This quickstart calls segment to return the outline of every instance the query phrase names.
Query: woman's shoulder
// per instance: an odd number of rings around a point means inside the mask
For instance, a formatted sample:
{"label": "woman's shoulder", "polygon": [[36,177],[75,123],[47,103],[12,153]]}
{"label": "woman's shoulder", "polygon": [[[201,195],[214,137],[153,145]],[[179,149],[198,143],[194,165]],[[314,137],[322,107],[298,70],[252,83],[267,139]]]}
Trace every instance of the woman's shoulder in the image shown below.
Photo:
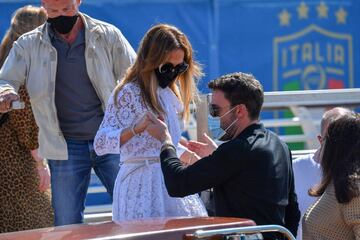
{"label": "woman's shoulder", "polygon": [[136,81],[132,81],[132,82],[125,83],[122,88],[122,90],[126,91],[130,91],[135,93],[139,93],[140,91],[140,86]]}
{"label": "woman's shoulder", "polygon": [[128,82],[121,86],[118,85],[113,91],[108,101],[109,106],[110,105],[115,103],[115,102],[119,104],[124,104],[127,102],[139,101],[138,100],[137,98],[141,96],[141,92],[140,87],[137,83],[133,82]]}
{"label": "woman's shoulder", "polygon": [[140,95],[141,91],[140,87],[138,83],[134,81],[135,82],[129,82],[122,85],[121,89],[117,91],[115,88],[114,92],[118,92],[118,93],[117,97],[119,98],[120,96],[127,95]]}

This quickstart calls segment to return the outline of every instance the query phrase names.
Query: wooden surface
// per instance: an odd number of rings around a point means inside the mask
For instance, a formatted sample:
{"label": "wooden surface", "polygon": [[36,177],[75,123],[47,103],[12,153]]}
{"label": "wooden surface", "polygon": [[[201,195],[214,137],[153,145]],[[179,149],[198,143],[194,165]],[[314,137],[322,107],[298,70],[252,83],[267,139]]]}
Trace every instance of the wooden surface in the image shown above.
{"label": "wooden surface", "polygon": [[100,240],[111,239],[125,239],[138,240],[149,239],[153,240],[180,239],[191,239],[191,237],[185,237],[186,233],[188,236],[198,230],[205,230],[225,228],[247,226],[252,226],[256,224],[252,221],[246,219],[234,218],[208,217],[206,218],[158,218],[145,220],[117,222],[107,222],[87,224],[79,224],[48,228],[4,234],[0,234],[0,240],[27,239],[25,240],[46,239],[66,240],[85,239],[96,239]]}

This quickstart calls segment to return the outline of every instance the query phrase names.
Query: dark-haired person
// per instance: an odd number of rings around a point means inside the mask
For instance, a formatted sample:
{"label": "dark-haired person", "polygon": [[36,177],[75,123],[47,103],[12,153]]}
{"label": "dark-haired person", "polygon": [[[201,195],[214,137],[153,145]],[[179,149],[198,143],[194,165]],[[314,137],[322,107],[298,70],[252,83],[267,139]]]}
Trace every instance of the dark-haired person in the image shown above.
{"label": "dark-haired person", "polygon": [[[170,195],[174,197],[182,197],[209,189],[214,187],[215,211],[216,216],[252,218],[258,225],[269,224],[277,224],[285,226],[295,235],[297,230],[300,214],[295,193],[290,151],[286,144],[281,141],[277,135],[266,129],[259,121],[259,116],[264,99],[262,85],[251,74],[233,73],[221,77],[209,83],[209,87],[213,91],[210,108],[212,126],[219,125],[218,136],[220,140],[227,141],[221,145],[208,156],[202,158],[190,166],[184,167],[176,156],[176,149],[172,144],[166,125],[159,119],[153,119],[146,129],[148,133],[159,140],[162,144],[160,159],[166,186]],[[263,235],[271,239],[276,239],[275,235]]]}
{"label": "dark-haired person", "polygon": [[327,132],[324,138],[324,145],[321,154],[321,162],[322,176],[320,184],[314,187],[310,191],[310,195],[320,197],[307,211],[303,219],[303,240],[332,240],[336,239],[347,240],[360,240],[360,136],[360,115],[353,113],[339,118],[329,125]]}
{"label": "dark-haired person", "polygon": [[5,62],[0,71],[0,112],[10,112],[12,102],[19,99],[18,90],[21,85],[25,86],[30,98],[32,108],[36,122],[39,128],[39,156],[48,159],[51,175],[52,204],[55,212],[55,225],[61,225],[81,223],[84,215],[85,201],[91,174],[93,168],[111,197],[116,176],[119,169],[119,155],[113,155],[97,156],[94,150],[93,141],[97,130],[103,118],[107,101],[118,80],[124,76],[126,70],[134,61],[136,54],[119,29],[110,24],[95,19],[78,11],[82,0],[41,0],[42,6],[46,10],[48,18],[46,23],[20,37],[14,44]]}
{"label": "dark-haired person", "polygon": [[[335,107],[325,112],[322,117],[320,127],[320,133],[317,137],[320,144],[320,146],[314,154],[309,154],[302,156],[298,158],[293,161],[293,169],[294,173],[295,187],[298,198],[299,208],[302,215],[303,216],[310,205],[311,206],[316,200],[316,198],[309,196],[308,192],[310,188],[314,185],[319,183],[321,178],[320,158],[320,154],[324,141],[329,124],[336,120],[338,118],[347,114],[351,113],[352,111],[348,109],[340,107]],[[297,239],[302,240],[302,226],[301,221],[299,225]]]}

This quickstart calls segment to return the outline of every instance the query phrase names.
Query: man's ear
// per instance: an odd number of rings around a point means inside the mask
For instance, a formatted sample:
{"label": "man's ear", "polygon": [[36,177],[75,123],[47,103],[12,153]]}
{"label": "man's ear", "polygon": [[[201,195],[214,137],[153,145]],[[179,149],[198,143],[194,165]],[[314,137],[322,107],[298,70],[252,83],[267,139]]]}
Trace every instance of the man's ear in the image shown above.
{"label": "man's ear", "polygon": [[246,108],[245,104],[239,104],[236,109],[236,113],[239,118],[242,118],[248,114],[247,108]]}
{"label": "man's ear", "polygon": [[323,140],[321,135],[317,135],[317,138],[321,146]]}

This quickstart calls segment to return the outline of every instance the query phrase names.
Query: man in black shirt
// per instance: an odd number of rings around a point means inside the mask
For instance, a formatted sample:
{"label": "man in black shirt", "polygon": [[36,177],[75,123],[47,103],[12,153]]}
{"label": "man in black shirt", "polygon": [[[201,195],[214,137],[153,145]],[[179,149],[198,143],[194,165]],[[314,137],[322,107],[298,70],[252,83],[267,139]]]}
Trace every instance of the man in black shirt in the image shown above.
{"label": "man in black shirt", "polygon": [[[217,134],[220,140],[226,141],[211,153],[189,166],[184,167],[177,157],[175,148],[172,146],[171,139],[166,126],[161,120],[153,118],[153,123],[148,126],[147,131],[154,137],[162,142],[161,155],[161,165],[165,182],[169,195],[173,197],[182,197],[200,192],[210,188],[214,188],[215,210],[215,216],[250,218],[255,221],[257,225],[272,224],[278,224],[286,227],[296,236],[300,214],[298,207],[297,198],[294,189],[294,183],[290,149],[281,141],[277,135],[266,129],[258,120],[263,102],[263,90],[261,84],[251,74],[233,73],[221,77],[210,82],[209,86],[213,91],[211,103],[209,121],[212,132]],[[274,235],[263,235],[267,238]],[[217,124],[218,128],[214,129]]]}

